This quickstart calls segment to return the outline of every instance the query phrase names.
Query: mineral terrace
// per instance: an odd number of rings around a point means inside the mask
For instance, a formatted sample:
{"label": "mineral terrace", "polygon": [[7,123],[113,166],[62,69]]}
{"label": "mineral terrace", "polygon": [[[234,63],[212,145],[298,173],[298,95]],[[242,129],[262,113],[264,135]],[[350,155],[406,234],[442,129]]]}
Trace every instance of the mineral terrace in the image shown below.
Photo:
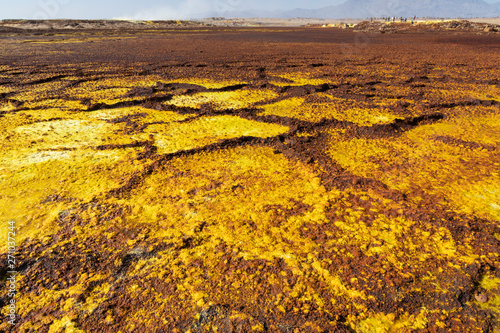
{"label": "mineral terrace", "polygon": [[[470,31],[449,26],[387,28],[388,34],[365,22],[364,30],[312,27],[211,27],[193,24],[145,22],[140,29],[128,25],[100,28],[78,25],[22,28],[0,23],[0,278],[7,281],[8,221],[16,225],[17,316],[14,326],[3,320],[0,327],[3,332],[500,332],[500,38],[495,29]],[[8,288],[0,288],[0,302],[4,319],[9,310]]]}

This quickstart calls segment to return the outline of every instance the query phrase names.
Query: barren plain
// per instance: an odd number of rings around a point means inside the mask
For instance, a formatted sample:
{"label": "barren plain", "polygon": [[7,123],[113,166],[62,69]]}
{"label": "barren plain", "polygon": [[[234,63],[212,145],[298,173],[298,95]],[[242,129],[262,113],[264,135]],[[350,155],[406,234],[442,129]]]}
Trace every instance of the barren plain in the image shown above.
{"label": "barren plain", "polygon": [[[0,253],[6,258],[9,221],[16,225],[17,315],[15,326],[2,320],[1,332],[500,332],[500,39],[498,33],[419,28],[385,33],[316,28],[213,28],[197,27],[152,29],[67,29],[25,30],[3,27],[0,31]],[[0,300],[4,316],[8,313],[7,288],[1,288]],[[5,282],[9,268],[2,258],[0,275]]]}

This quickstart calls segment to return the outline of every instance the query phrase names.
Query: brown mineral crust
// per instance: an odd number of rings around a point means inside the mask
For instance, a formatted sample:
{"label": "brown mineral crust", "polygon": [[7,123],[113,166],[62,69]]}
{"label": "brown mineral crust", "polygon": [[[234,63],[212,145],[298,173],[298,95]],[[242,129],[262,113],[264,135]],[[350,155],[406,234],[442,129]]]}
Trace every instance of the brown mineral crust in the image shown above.
{"label": "brown mineral crust", "polygon": [[446,136],[436,136],[435,139],[436,140],[449,144],[457,145],[462,147],[466,147],[472,149],[496,150],[498,148],[497,147],[490,145],[481,144],[476,142],[471,142]]}
{"label": "brown mineral crust", "polygon": [[[432,195],[415,186],[405,193],[390,188],[380,180],[354,175],[327,154],[331,130],[343,130],[345,140],[356,138],[395,138],[412,129],[442,121],[456,107],[497,105],[495,100],[466,98],[458,101],[445,96],[423,103],[429,83],[455,82],[458,78],[447,76],[433,77],[428,74],[437,63],[448,68],[487,68],[495,65],[495,58],[483,57],[476,63],[468,62],[482,51],[490,55],[500,47],[499,40],[487,36],[466,34],[452,35],[449,31],[371,36],[362,46],[354,44],[357,33],[313,28],[247,29],[211,29],[201,33],[194,28],[166,34],[130,30],[119,32],[91,30],[85,31],[90,36],[103,33],[108,37],[135,37],[130,39],[101,39],[95,43],[38,45],[33,43],[8,44],[2,52],[2,65],[17,67],[17,71],[1,71],[10,78],[2,84],[14,88],[59,82],[77,86],[87,80],[98,80],[121,75],[158,75],[172,79],[192,78],[233,79],[249,82],[218,88],[206,88],[197,84],[158,82],[154,87],[133,87],[122,97],[136,97],[140,99],[109,104],[83,99],[88,112],[138,106],[164,111],[197,115],[180,122],[187,123],[204,116],[234,115],[245,119],[288,126],[289,132],[266,139],[247,136],[223,140],[209,145],[161,155],[153,141],[98,145],[90,148],[96,151],[137,148],[137,160],[147,160],[145,167],[119,182],[121,186],[99,195],[87,203],[74,202],[72,209],[58,214],[59,232],[44,241],[32,239],[20,245],[21,292],[36,292],[43,289],[69,290],[83,273],[99,274],[100,278],[87,283],[76,297],[77,307],[84,305],[101,286],[111,284],[105,299],[92,311],[74,310],[63,314],[62,305],[70,296],[62,296],[58,302],[20,318],[19,326],[26,322],[43,323],[37,331],[46,332],[51,326],[42,319],[69,315],[79,329],[91,332],[124,332],[129,315],[142,310],[154,320],[137,320],[134,332],[204,332],[216,326],[223,332],[250,332],[257,326],[268,332],[349,332],[348,317],[361,314],[354,303],[376,313],[417,316],[422,308],[451,313],[443,320],[437,311],[428,315],[427,331],[439,331],[436,321],[444,321],[450,331],[460,331],[467,326],[487,332],[496,322],[491,313],[473,304],[474,299],[483,302],[479,288],[480,279],[486,272],[497,274],[500,265],[491,253],[498,253],[498,223],[451,210],[438,194]],[[195,251],[210,235],[205,230],[216,223],[199,224],[192,236],[161,240],[149,237],[150,225],[121,225],[118,221],[131,214],[131,208],[125,204],[99,204],[103,198],[125,199],[151,175],[165,170],[173,159],[216,152],[244,146],[272,147],[276,154],[310,166],[319,176],[325,189],[346,191],[341,202],[330,202],[324,211],[329,223],[302,225],[300,235],[317,243],[314,254],[330,274],[340,277],[346,287],[364,291],[369,298],[364,299],[335,295],[312,268],[304,275],[297,275],[283,259],[242,259],[238,248],[221,241],[216,249],[217,265],[200,258],[180,266],[181,274],[170,267],[156,267],[162,271],[162,278],[142,272],[135,276],[129,274],[141,260],[159,257],[166,252],[174,258],[180,257],[182,249]],[[408,265],[410,255],[400,258],[403,267],[393,266],[377,255],[366,255],[357,246],[328,244],[343,233],[335,223],[346,219],[342,213],[354,205],[368,212],[358,220],[369,226],[380,216],[375,210],[383,201],[364,201],[356,191],[371,191],[392,203],[382,213],[389,218],[403,217],[416,222],[410,232],[402,237],[418,237],[415,230],[448,229],[455,243],[469,243],[480,259],[468,265],[454,259],[431,258],[415,266]],[[276,115],[259,115],[259,103],[247,108],[221,110],[209,102],[196,108],[164,104],[177,95],[190,96],[198,93],[238,91],[242,89],[266,88],[279,94],[272,103],[299,96],[316,102],[326,100],[312,95],[326,93],[377,109],[372,98],[382,96],[398,100],[388,108],[403,118],[385,124],[363,126],[350,121],[325,118],[317,122]],[[272,73],[293,71],[297,69],[320,69],[338,84],[307,84],[296,86]],[[288,219],[312,211],[312,205],[292,200],[289,206],[269,204],[262,209],[272,216],[273,227],[285,224]],[[203,281],[202,290],[211,304],[195,305],[179,286],[192,274]],[[146,114],[137,113],[108,120],[110,124],[125,123],[124,134],[140,133],[153,123],[138,123]],[[451,145],[494,151],[499,147],[437,135],[435,140]],[[314,300],[291,297],[291,290],[301,284],[326,300],[322,308]],[[108,223],[114,236],[78,235],[77,230]],[[27,110],[12,92],[0,95],[2,101],[13,101],[13,114]],[[90,78],[89,68],[56,70],[50,66],[92,63],[96,78]],[[374,70],[383,65],[404,73],[405,78],[387,79],[386,74]],[[48,196],[40,203],[51,204],[76,201],[61,194]],[[430,271],[436,272],[445,269],[434,277],[444,294],[421,279]],[[0,34],[17,33],[12,39],[20,42],[26,38],[17,29],[3,27]],[[216,191],[223,184],[214,180],[198,190]],[[49,37],[47,31],[41,30],[29,39],[43,41]],[[159,311],[153,297],[170,300]],[[231,187],[232,192],[245,191],[244,186],[236,184]],[[405,99],[421,104],[417,113]],[[143,293],[131,295],[129,290],[136,285]],[[353,52],[342,51],[339,45],[351,45]],[[121,70],[116,71],[99,64],[118,66]],[[410,88],[408,95],[398,92],[399,88]],[[65,79],[74,75],[80,80],[75,83]],[[410,200],[416,197],[423,198],[417,205]],[[248,220],[252,230],[261,227]],[[30,78],[32,73],[42,73],[42,77]],[[126,241],[139,239],[139,246]],[[6,268],[2,266],[0,272],[5,275]],[[285,87],[275,85],[281,80]],[[337,71],[343,65],[345,73]],[[368,69],[364,75],[358,69]],[[195,196],[197,190],[186,193]]]}

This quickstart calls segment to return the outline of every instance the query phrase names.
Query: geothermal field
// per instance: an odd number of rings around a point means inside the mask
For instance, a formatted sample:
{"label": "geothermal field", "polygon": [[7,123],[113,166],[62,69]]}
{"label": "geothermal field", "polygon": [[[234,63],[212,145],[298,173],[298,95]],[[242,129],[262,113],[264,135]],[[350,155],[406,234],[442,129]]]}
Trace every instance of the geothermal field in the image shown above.
{"label": "geothermal field", "polygon": [[[1,332],[278,332],[500,332],[500,35],[496,26],[459,22],[419,24],[365,22],[353,27],[232,27],[175,21],[169,22],[116,23],[56,22],[55,26],[18,22],[0,23],[0,276],[4,286],[0,291],[2,313]],[[13,287],[15,291],[15,321],[9,318]]]}

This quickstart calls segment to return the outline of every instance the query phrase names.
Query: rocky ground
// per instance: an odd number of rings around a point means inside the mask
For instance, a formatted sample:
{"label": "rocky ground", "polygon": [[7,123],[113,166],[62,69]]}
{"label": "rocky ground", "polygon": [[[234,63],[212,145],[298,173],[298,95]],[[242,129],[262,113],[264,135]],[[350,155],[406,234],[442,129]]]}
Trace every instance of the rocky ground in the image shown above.
{"label": "rocky ground", "polygon": [[480,32],[499,32],[500,19],[496,18],[473,19],[469,20],[431,19],[418,19],[413,22],[409,19],[404,25],[397,20],[393,23],[377,19],[371,21],[351,19],[322,19],[300,18],[283,19],[263,18],[235,18],[213,17],[204,19],[192,20],[141,21],[135,20],[6,20],[0,21],[0,29],[13,31],[17,29],[26,30],[86,30],[90,29],[107,30],[157,30],[206,26],[215,27],[300,27],[355,28],[355,30],[390,32],[399,31],[446,30],[460,30]]}
{"label": "rocky ground", "polygon": [[[392,34],[357,32],[352,29],[298,28],[219,28],[195,27],[172,29],[39,29],[21,30],[3,25],[0,55],[0,250],[7,257],[9,225],[16,228],[16,324],[1,321],[0,331],[11,332],[498,332],[500,311],[500,85],[499,81],[500,41],[495,32],[427,28]],[[9,313],[9,289],[1,288],[0,299],[3,315]],[[4,259],[0,264],[1,279],[6,282],[12,269]]]}
{"label": "rocky ground", "polygon": [[158,29],[167,29],[183,27],[189,27],[204,26],[202,22],[179,20],[155,21],[116,20],[62,20],[3,20],[0,24],[0,28],[6,28],[26,30],[84,30],[92,29],[107,30],[135,30]]}
{"label": "rocky ground", "polygon": [[363,21],[351,26],[355,31],[366,32],[393,33],[412,32],[430,32],[438,30],[459,31],[463,31],[481,33],[495,33],[500,34],[500,25],[495,23],[473,22],[465,20],[450,20],[446,21],[422,21],[414,23],[408,22],[404,23],[398,22],[389,23],[383,22],[377,22]]}

